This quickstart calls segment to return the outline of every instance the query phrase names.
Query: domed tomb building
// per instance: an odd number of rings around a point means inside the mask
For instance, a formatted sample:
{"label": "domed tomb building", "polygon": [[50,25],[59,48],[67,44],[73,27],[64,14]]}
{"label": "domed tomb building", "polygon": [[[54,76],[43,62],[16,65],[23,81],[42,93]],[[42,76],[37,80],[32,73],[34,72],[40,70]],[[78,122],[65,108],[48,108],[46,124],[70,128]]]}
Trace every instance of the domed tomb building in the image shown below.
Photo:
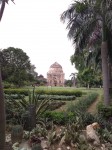
{"label": "domed tomb building", "polygon": [[61,65],[56,62],[55,63],[51,65],[49,71],[47,73],[47,80],[48,86],[64,86],[64,78],[65,74],[64,73]]}

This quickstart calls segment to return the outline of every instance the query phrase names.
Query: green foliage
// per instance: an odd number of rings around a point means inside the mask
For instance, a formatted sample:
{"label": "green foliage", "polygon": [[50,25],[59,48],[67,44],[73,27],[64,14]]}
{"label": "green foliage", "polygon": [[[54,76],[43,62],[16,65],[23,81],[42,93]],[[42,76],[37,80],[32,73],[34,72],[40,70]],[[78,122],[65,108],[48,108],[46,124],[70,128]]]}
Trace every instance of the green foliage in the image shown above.
{"label": "green foliage", "polygon": [[35,70],[33,70],[33,74],[31,70],[36,68],[32,68],[33,65],[31,65],[29,58],[25,52],[22,49],[10,47],[6,49],[4,49],[0,52],[1,58],[0,60],[2,73],[2,77],[3,81],[9,82],[9,83],[13,84],[18,87],[25,85],[25,82],[28,81],[34,81],[35,76],[34,71]]}
{"label": "green foliage", "polygon": [[83,94],[82,91],[74,90],[56,90],[54,89],[50,90],[46,90],[42,89],[44,90],[39,89],[35,91],[37,94],[41,94],[52,95],[60,95],[71,96],[73,95],[77,97],[83,96],[81,95]]}
{"label": "green foliage", "polygon": [[64,85],[70,87],[74,84],[73,83],[72,80],[65,80],[65,81]]}
{"label": "green foliage", "polygon": [[72,105],[68,107],[68,111],[75,112],[85,112],[90,105],[95,101],[98,95],[98,93],[90,93],[92,94],[88,94],[87,97],[82,98],[84,97],[80,98],[80,100],[78,100],[78,102],[74,105]]}
{"label": "green foliage", "polygon": [[[27,130],[31,130],[32,126],[36,126],[36,121],[37,123],[40,119],[41,114],[45,112],[48,109],[49,105],[49,100],[51,99],[47,98],[41,101],[39,99],[39,95],[35,94],[34,88],[32,93],[29,92],[29,99],[27,99],[23,96],[21,96],[19,100],[14,100],[11,96],[7,97],[5,98],[7,98],[6,103],[7,120],[8,122],[12,121],[11,122],[16,124],[18,123],[23,125]],[[29,121],[31,121],[30,125],[29,122]]]}
{"label": "green foliage", "polygon": [[9,83],[7,82],[4,82],[3,85],[4,88],[7,89],[11,88],[13,86]]}
{"label": "green foliage", "polygon": [[51,101],[49,105],[49,106],[48,110],[52,111],[53,110],[60,108],[61,106],[67,104],[65,102],[59,101]]}
{"label": "green foliage", "polygon": [[[43,99],[49,97],[53,99],[60,100],[58,99],[66,100],[70,100],[68,99],[72,100],[76,98],[74,97],[81,97],[83,93],[81,92],[83,91],[73,90],[57,90],[53,89],[55,90],[37,89],[39,90],[35,90],[35,94],[36,94],[40,95],[40,99]],[[28,96],[28,92],[29,93],[27,89],[22,89],[18,88],[20,89],[4,89],[4,93],[7,94],[21,94],[27,96]]]}
{"label": "green foliage", "polygon": [[17,142],[21,142],[23,137],[23,127],[20,125],[16,125],[12,127],[11,136],[12,141],[13,143]]}
{"label": "green foliage", "polygon": [[7,94],[12,95],[10,94],[15,94],[28,96],[28,92],[29,93],[27,89],[4,89],[4,93]]}
{"label": "green foliage", "polygon": [[63,101],[75,100],[76,96],[72,96],[58,95],[40,95],[39,99],[41,100],[47,98],[48,97],[53,100],[65,100]]}
{"label": "green foliage", "polygon": [[54,112],[50,111],[46,111],[48,112],[44,113],[44,117],[50,119],[48,120],[52,120],[55,124],[57,124],[63,125],[70,121],[73,121],[74,119],[74,114],[70,112],[56,112],[52,111]]}
{"label": "green foliage", "polygon": [[104,141],[112,143],[112,130],[109,131],[107,128],[101,129],[103,128],[99,128],[98,132],[100,135],[101,140]]}
{"label": "green foliage", "polygon": [[99,105],[98,109],[98,113],[104,117],[106,119],[110,119],[108,118],[112,117],[112,106],[111,105],[109,106],[105,106],[102,104],[100,105]]}

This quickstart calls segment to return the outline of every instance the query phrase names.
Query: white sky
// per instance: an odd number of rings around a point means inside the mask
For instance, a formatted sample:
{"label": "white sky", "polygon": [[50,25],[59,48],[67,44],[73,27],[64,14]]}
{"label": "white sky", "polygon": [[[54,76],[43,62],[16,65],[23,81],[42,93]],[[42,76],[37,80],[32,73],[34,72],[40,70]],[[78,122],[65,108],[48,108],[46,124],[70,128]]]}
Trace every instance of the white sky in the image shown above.
{"label": "white sky", "polygon": [[74,52],[72,45],[72,42],[68,40],[67,35],[67,30],[65,29],[66,25],[65,25],[61,22],[60,21],[60,16],[62,12],[68,8],[68,6],[73,2],[70,0],[15,0],[15,5],[11,2],[6,6],[2,21],[0,24],[0,48],[3,49],[8,47],[12,47],[21,48],[30,57],[31,63],[35,65],[36,67],[36,71],[40,74],[44,75],[45,78],[50,66],[56,61],[60,64],[62,65],[64,73],[65,73],[65,78],[68,79],[71,73],[76,72],[75,68],[71,65],[70,58],[70,57]]}

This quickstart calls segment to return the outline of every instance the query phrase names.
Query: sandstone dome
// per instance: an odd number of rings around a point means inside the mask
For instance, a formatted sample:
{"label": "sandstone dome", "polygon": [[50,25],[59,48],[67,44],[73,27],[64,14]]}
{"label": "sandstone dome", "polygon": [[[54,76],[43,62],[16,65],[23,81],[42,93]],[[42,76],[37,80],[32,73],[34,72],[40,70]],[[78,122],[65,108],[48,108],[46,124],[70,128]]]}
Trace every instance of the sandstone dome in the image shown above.
{"label": "sandstone dome", "polygon": [[58,63],[56,62],[51,65],[49,70],[48,73],[53,74],[63,73],[63,71],[62,66]]}

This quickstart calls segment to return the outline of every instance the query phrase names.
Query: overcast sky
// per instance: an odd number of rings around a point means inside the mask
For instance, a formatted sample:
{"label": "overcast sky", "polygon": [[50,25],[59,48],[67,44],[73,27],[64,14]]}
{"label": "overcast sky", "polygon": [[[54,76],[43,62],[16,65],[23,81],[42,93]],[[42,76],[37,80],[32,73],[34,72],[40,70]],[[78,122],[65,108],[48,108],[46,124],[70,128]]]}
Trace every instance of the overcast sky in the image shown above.
{"label": "overcast sky", "polygon": [[57,61],[58,63],[62,65],[64,73],[65,73],[65,78],[68,79],[71,73],[76,72],[75,68],[71,65],[70,58],[70,57],[74,52],[72,45],[72,43],[67,37],[67,31],[65,28],[66,26],[60,22],[60,16],[62,12],[68,8],[68,6],[73,2],[70,0],[15,0],[15,5],[11,2],[6,6],[2,21],[0,24],[0,48],[3,49],[9,47],[21,48],[30,57],[31,63],[35,65],[36,66],[36,70],[39,74],[43,74],[45,78],[47,73],[49,69],[49,68],[53,63]]}

